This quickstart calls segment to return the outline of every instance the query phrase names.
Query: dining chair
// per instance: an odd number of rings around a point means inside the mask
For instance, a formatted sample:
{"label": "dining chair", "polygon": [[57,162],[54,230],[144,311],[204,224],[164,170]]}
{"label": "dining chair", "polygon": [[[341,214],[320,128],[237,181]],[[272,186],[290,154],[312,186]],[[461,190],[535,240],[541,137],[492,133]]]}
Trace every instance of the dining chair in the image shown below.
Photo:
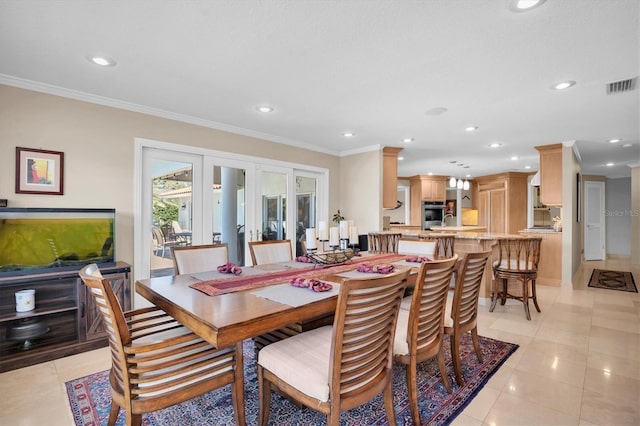
{"label": "dining chair", "polygon": [[460,338],[465,333],[470,332],[475,352],[479,362],[483,362],[477,331],[477,323],[478,303],[482,279],[491,251],[466,253],[459,271],[452,302],[447,299],[447,306],[444,327],[444,332],[450,336],[451,354],[457,383],[461,386],[465,384],[462,372],[460,354]]}
{"label": "dining chair", "polygon": [[434,253],[436,256],[449,258],[453,256],[455,252],[455,235],[442,235],[424,234],[420,234],[418,237],[419,239],[424,240],[435,242],[435,248]]}
{"label": "dining chair", "polygon": [[156,227],[152,227],[152,232],[153,252],[157,257],[160,252],[160,257],[164,257],[167,248],[175,247],[175,243],[170,241],[166,241],[164,235],[160,229]]}
{"label": "dining chair", "polygon": [[392,349],[400,302],[406,286],[409,270],[405,269],[391,274],[373,278],[347,279],[340,286],[333,326],[326,326],[302,333],[263,348],[258,356],[259,410],[259,425],[266,425],[269,419],[271,391],[272,385],[290,398],[327,415],[327,425],[338,425],[341,411],[352,409],[374,398],[382,392],[388,423],[395,426],[392,386],[393,365],[392,360]]}
{"label": "dining chair", "polygon": [[108,334],[112,365],[109,378],[112,400],[108,421],[109,425],[115,425],[121,407],[125,413],[127,425],[140,425],[143,413],[154,411],[180,403],[213,390],[230,384],[235,418],[237,424],[245,426],[242,342],[228,348],[216,349],[156,306],[123,312],[107,280],[103,278],[96,264],[90,264],[81,269],[79,275],[96,303]]}
{"label": "dining chair", "polygon": [[172,248],[172,256],[175,275],[194,273],[209,271],[214,271],[219,266],[228,263],[228,245],[224,243],[222,244],[216,244],[192,246],[181,246]]}
{"label": "dining chair", "polygon": [[400,238],[398,242],[398,254],[403,254],[425,256],[433,256],[435,252],[436,246],[436,242],[432,241],[428,241],[412,238],[414,239],[406,238]]}
{"label": "dining chair", "polygon": [[[519,238],[503,238],[498,240],[499,257],[493,264],[493,271],[495,283],[490,312],[494,311],[498,299],[502,300],[501,305],[505,305],[506,299],[514,299],[522,302],[527,320],[531,320],[529,305],[529,297],[533,300],[536,310],[541,313],[536,294],[536,287],[537,271],[540,255],[542,237],[523,237]],[[521,293],[516,295],[508,292],[508,283],[510,279],[520,283]],[[531,297],[529,290],[529,282],[531,286]]]}
{"label": "dining chair", "polygon": [[249,247],[253,266],[254,265],[258,265],[289,261],[293,259],[293,254],[290,240],[268,240],[266,241],[255,241],[249,242]]}
{"label": "dining chair", "polygon": [[[413,422],[416,426],[420,424],[417,387],[417,364],[426,360],[436,357],[443,383],[447,391],[452,392],[446,371],[443,348],[444,324],[444,317],[447,294],[451,277],[457,261],[457,254],[448,259],[421,263],[412,295],[407,297],[402,302],[405,308],[400,308],[393,347],[394,360],[404,365],[407,385],[410,410]],[[404,301],[411,301],[407,305]]]}

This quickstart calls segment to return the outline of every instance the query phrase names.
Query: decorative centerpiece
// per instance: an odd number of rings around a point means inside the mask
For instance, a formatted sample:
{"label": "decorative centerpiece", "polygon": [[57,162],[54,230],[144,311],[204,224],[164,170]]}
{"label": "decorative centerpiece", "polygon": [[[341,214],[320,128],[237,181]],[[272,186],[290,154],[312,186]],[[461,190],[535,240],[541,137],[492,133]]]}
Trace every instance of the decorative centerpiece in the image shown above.
{"label": "decorative centerpiece", "polygon": [[311,251],[307,251],[306,256],[314,263],[326,265],[339,264],[344,263],[352,258],[357,255],[357,250],[352,248],[348,248],[344,250],[336,249],[331,251],[321,252]]}

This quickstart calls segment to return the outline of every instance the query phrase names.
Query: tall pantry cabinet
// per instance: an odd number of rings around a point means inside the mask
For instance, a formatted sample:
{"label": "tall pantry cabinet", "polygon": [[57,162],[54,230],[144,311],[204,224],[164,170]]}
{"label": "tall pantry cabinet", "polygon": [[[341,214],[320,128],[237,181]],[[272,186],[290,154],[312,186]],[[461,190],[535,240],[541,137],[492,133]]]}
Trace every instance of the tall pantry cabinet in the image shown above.
{"label": "tall pantry cabinet", "polygon": [[516,234],[527,227],[527,173],[509,172],[476,178],[475,194],[476,206],[478,210],[478,225],[486,227],[489,233]]}

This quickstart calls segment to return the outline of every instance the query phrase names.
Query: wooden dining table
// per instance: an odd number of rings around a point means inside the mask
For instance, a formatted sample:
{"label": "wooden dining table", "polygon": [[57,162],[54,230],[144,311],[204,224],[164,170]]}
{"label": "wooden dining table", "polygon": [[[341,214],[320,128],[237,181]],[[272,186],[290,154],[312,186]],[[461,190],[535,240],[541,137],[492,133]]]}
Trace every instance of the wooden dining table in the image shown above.
{"label": "wooden dining table", "polygon": [[[207,281],[206,273],[159,277],[136,281],[136,292],[155,305],[162,309],[216,347],[227,347],[242,340],[258,336],[294,323],[328,315],[335,311],[340,282],[346,278],[357,276],[354,271],[359,263],[366,262],[377,263],[393,263],[399,268],[408,267],[416,272],[420,264],[408,265],[400,255],[387,254],[360,258],[335,268],[331,267],[315,269],[312,265],[298,265],[292,262],[243,268],[243,275],[253,275],[257,281],[272,282],[274,272],[291,270],[290,276],[305,276],[310,274],[314,277],[334,284],[334,288],[320,299],[298,304],[289,304],[261,295],[270,291],[291,292],[310,292],[300,294],[313,299],[312,290],[291,287],[286,272],[282,273],[280,282],[259,288],[244,289],[210,296],[192,287]],[[241,279],[232,275],[225,279],[212,270],[209,274],[213,284],[223,284]],[[290,285],[290,291],[284,287]]]}

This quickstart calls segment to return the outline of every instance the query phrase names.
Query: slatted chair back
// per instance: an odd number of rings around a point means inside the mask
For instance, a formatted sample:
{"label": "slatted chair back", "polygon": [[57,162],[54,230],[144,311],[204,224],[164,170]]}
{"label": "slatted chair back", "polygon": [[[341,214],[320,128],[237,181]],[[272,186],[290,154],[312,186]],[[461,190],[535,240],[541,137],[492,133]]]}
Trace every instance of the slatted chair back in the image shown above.
{"label": "slatted chair back", "polygon": [[394,345],[394,359],[405,365],[410,410],[414,424],[420,424],[418,404],[417,379],[417,363],[436,357],[443,382],[447,391],[452,392],[447,375],[442,345],[444,333],[444,318],[447,294],[452,275],[454,271],[458,257],[455,255],[448,259],[421,263],[408,311],[402,308],[399,316]]}
{"label": "slatted chair back", "polygon": [[452,257],[455,253],[455,235],[439,235],[421,234],[418,238],[430,241],[436,242],[435,255],[441,258],[445,258]]}
{"label": "slatted chair back", "polygon": [[228,384],[232,384],[232,397],[236,424],[245,425],[243,372],[242,363],[242,342],[230,348],[216,349],[157,307],[151,307],[123,312],[108,280],[104,279],[96,264],[84,266],[79,274],[94,300],[100,314],[108,336],[112,365],[110,372],[112,403],[108,421],[108,425],[115,425],[121,407],[125,412],[127,425],[141,425],[142,414],[175,405]]}
{"label": "slatted chair back", "polygon": [[[267,346],[260,351],[258,361],[258,374],[260,398],[259,425],[268,425],[271,384],[290,398],[327,415],[327,425],[338,426],[341,412],[361,405],[382,393],[389,424],[396,424],[393,403],[393,354],[392,350],[397,319],[401,300],[407,285],[408,269],[374,278],[348,279],[341,282],[333,326],[327,326],[304,332]],[[305,359],[300,359],[300,353],[305,354]]]}
{"label": "slatted chair back", "polygon": [[477,332],[477,318],[479,294],[484,273],[491,251],[466,253],[459,271],[450,312],[450,318],[445,318],[445,333],[450,335],[450,342],[453,365],[457,383],[461,386],[465,383],[461,366],[460,345],[460,336],[464,333],[471,332],[473,345],[478,359],[482,363],[482,355]]}
{"label": "slatted chair back", "polygon": [[217,266],[228,263],[228,246],[226,242],[222,244],[217,244],[190,246],[172,247],[172,256],[175,275],[195,273],[216,270]]}
{"label": "slatted chair back", "polygon": [[521,238],[504,238],[498,240],[499,252],[498,260],[493,263],[495,269],[503,271],[522,272],[537,272],[540,255],[540,247],[542,239],[538,237],[525,237]]}
{"label": "slatted chair back", "polygon": [[418,239],[400,238],[398,242],[398,253],[401,254],[411,255],[426,256],[434,256],[437,245],[435,241],[429,241]]}
{"label": "slatted chair back", "polygon": [[293,254],[291,242],[290,240],[268,240],[266,241],[259,241],[249,242],[249,247],[253,265],[259,265],[282,262],[293,260]]}

